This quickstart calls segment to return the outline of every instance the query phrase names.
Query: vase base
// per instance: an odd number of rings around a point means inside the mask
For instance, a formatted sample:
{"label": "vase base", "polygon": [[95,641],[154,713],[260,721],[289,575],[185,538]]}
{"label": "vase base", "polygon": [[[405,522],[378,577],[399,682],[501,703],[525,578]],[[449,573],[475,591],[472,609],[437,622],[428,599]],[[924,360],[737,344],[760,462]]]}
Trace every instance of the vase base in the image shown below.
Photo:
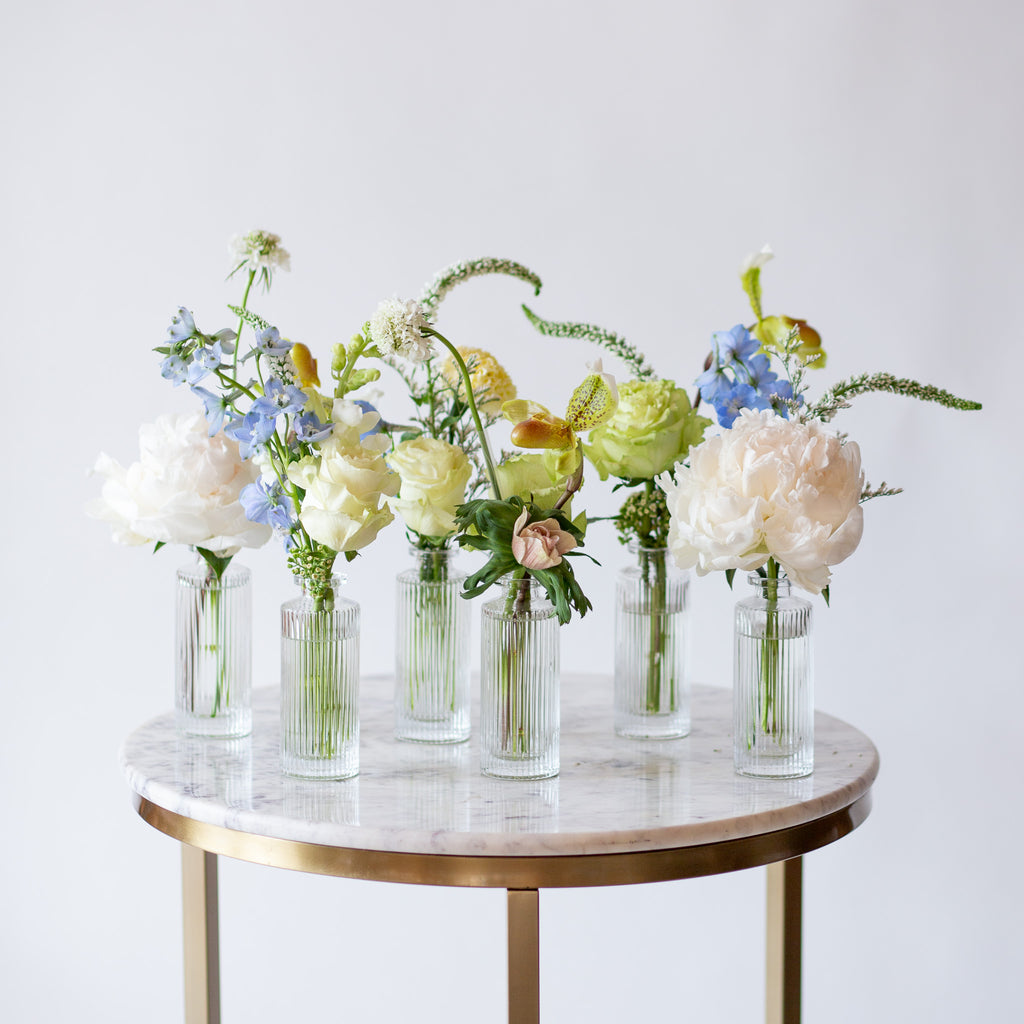
{"label": "vase base", "polygon": [[230,739],[248,736],[252,731],[252,721],[251,712],[231,711],[216,715],[200,715],[190,712],[179,710],[176,719],[177,731],[184,735],[195,737]]}
{"label": "vase base", "polygon": [[661,740],[682,738],[690,734],[691,728],[689,716],[676,712],[662,714],[658,713],[641,714],[637,713],[617,712],[614,727],[615,734],[623,738]]}
{"label": "vase base", "polygon": [[510,761],[481,767],[481,773],[488,777],[499,779],[518,781],[540,780],[554,777],[559,774],[560,766],[533,762],[518,762]]}
{"label": "vase base", "polygon": [[800,764],[786,763],[772,764],[765,764],[735,765],[735,772],[739,775],[752,778],[773,779],[792,779],[810,776],[813,772],[813,764]]}
{"label": "vase base", "polygon": [[400,731],[396,728],[394,732],[395,739],[401,742],[415,743],[426,745],[456,745],[467,742],[470,738],[470,733],[452,733],[448,732],[432,734],[425,731],[413,733]]}
{"label": "vase base", "polygon": [[312,780],[342,780],[354,777],[359,773],[358,758],[330,759],[303,758],[283,755],[281,765],[283,774],[291,777]]}

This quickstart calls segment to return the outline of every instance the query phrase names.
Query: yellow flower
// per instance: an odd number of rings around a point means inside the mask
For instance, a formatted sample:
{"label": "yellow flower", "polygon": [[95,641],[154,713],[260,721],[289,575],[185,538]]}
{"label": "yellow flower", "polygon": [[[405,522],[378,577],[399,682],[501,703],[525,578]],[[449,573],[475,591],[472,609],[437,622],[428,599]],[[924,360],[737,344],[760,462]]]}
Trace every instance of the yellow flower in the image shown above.
{"label": "yellow flower", "polygon": [[[487,350],[471,347],[458,347],[457,350],[467,365],[474,396],[481,412],[490,416],[497,416],[504,403],[516,398],[516,388],[504,367]],[[442,366],[442,375],[461,397],[465,394],[464,384],[455,360],[450,355]]]}
{"label": "yellow flower", "polygon": [[612,418],[618,406],[618,393],[614,377],[602,371],[601,359],[590,365],[592,371],[573,392],[564,418],[553,415],[544,407],[529,400],[517,400],[504,403],[501,411],[505,418],[515,424],[511,433],[511,441],[519,447],[546,449],[574,448],[576,444],[576,433],[595,429]]}
{"label": "yellow flower", "polygon": [[298,375],[302,387],[306,388],[320,385],[317,369],[317,362],[313,357],[308,347],[302,343],[294,343],[289,353]]}

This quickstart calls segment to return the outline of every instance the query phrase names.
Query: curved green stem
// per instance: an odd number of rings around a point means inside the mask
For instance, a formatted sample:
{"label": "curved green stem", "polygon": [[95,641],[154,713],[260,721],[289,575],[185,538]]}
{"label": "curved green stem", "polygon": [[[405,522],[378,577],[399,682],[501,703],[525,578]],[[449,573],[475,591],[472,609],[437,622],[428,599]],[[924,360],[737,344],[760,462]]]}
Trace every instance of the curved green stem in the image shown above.
{"label": "curved green stem", "polygon": [[[244,317],[240,317],[239,322],[233,359],[232,367],[233,373],[237,373],[238,355],[241,343],[242,333],[245,321]],[[241,309],[246,309],[249,294],[256,275],[256,270],[250,270],[248,276],[241,303]]]}
{"label": "curved green stem", "polygon": [[448,349],[460,371],[465,386],[467,401],[476,427],[495,499],[500,501],[502,498],[484,428],[476,405],[471,378],[465,362],[453,344],[433,328],[427,327],[423,329],[424,334],[435,337]]}

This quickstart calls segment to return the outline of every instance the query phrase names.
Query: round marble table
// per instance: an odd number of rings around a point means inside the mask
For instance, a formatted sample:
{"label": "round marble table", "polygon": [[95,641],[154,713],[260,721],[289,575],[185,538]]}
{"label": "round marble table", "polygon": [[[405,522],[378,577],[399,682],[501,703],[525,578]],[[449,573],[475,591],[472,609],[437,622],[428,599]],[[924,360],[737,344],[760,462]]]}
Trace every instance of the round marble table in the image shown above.
{"label": "round marble table", "polygon": [[188,1023],[218,1021],[216,856],[223,855],[269,865],[331,875],[398,882],[507,888],[509,903],[509,1021],[539,1020],[539,888],[610,885],[669,880],[768,865],[768,1020],[799,1020],[801,855],[840,838],[860,825],[870,810],[870,788],[878,769],[877,751],[863,734],[828,715],[816,714],[815,773],[801,780],[757,780],[737,776],[732,768],[731,691],[695,686],[692,696],[692,732],[685,740],[637,741],[614,737],[611,724],[611,679],[567,674],[562,677],[561,773],[543,781],[504,781],[482,777],[474,741],[452,747],[399,743],[391,737],[391,680],[382,677],[362,679],[360,775],[344,782],[288,779],[279,770],[278,691],[255,691],[253,736],[231,741],[178,736],[171,713],[142,726],[127,739],[120,757],[142,818],[182,842],[186,929],[186,1002]]}

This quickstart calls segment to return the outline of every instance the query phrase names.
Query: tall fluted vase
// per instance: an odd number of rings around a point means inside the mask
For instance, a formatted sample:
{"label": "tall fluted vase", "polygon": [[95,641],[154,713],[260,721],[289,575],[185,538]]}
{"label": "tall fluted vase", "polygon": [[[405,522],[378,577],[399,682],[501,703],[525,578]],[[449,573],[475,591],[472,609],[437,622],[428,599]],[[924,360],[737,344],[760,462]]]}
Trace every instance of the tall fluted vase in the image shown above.
{"label": "tall fluted vase", "polygon": [[282,604],[281,713],[281,756],[283,773],[297,777],[321,779],[345,779],[359,773],[359,720],[358,716],[360,605],[338,595],[345,577],[335,576],[323,593],[315,593],[307,581],[298,579],[302,595]]}
{"label": "tall fluted vase", "polygon": [[415,565],[397,577],[394,715],[396,739],[425,743],[458,743],[467,740],[470,734],[469,602],[459,596],[465,574],[453,568],[454,551],[412,548]]}
{"label": "tall fluted vase", "polygon": [[546,598],[540,585],[528,576],[511,575],[500,580],[501,597],[485,604],[482,611],[480,743],[481,771],[486,775],[507,779],[538,779],[556,776],[559,770],[559,625],[555,608]]}
{"label": "tall fluted vase", "polygon": [[180,731],[188,735],[218,737],[240,737],[251,733],[251,631],[252,611],[250,570],[229,563],[219,577],[203,558],[197,556],[195,564],[177,570],[176,603],[175,702],[177,724]]}
{"label": "tall fluted vase", "polygon": [[747,576],[755,594],[737,603],[735,621],[734,698],[734,762],[737,773],[758,777],[791,778],[812,774],[814,763],[814,726],[813,661],[810,602],[790,594],[791,584],[784,576],[766,578],[754,573]]}
{"label": "tall fluted vase", "polygon": [[617,735],[633,738],[667,739],[686,736],[690,729],[689,688],[687,669],[688,577],[671,562],[667,549],[642,547],[633,542],[629,549],[637,558],[636,564],[620,571],[617,582],[615,629],[614,728]]}

